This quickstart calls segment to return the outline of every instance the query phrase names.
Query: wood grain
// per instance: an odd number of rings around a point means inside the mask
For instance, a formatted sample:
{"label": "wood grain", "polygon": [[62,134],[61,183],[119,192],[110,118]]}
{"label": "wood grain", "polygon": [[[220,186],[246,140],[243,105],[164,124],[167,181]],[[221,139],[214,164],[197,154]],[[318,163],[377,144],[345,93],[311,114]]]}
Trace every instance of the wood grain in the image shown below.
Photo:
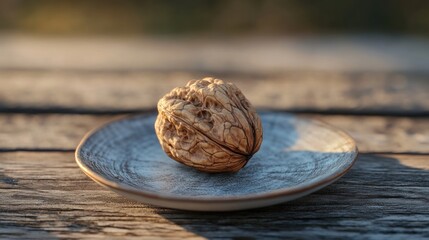
{"label": "wood grain", "polygon": [[[360,114],[416,114],[420,115],[429,113],[428,91],[429,87],[428,75],[412,73],[338,73],[316,72],[291,72],[275,75],[236,75],[220,74],[216,76],[236,84],[255,107],[306,112],[340,112]],[[155,72],[67,72],[45,71],[0,71],[0,111],[30,112],[122,112],[155,109],[156,104],[161,97],[175,87],[185,85],[189,80],[204,77],[208,73],[173,72],[169,73]]]}
{"label": "wood grain", "polygon": [[[73,150],[77,145],[85,133],[98,126],[113,119],[124,117],[124,115],[112,115],[46,114],[41,115],[25,114],[0,114],[0,150]],[[368,116],[319,115],[310,115],[300,114],[300,116],[316,118],[348,132],[357,142],[360,152],[385,152],[402,153],[406,152],[423,153],[428,153],[429,135],[429,118],[390,117]]]}
{"label": "wood grain", "polygon": [[203,238],[283,238],[287,237],[307,239],[322,238],[351,238],[358,239],[381,238],[406,238],[413,239],[429,237],[429,211],[427,207],[429,192],[429,159],[425,156],[401,155],[361,155],[352,170],[336,183],[324,189],[299,200],[277,206],[255,210],[227,213],[196,213],[157,208],[129,201],[99,186],[87,178],[79,169],[75,163],[73,153],[50,153],[17,152],[13,153],[0,153],[0,238],[42,237],[46,239],[51,238],[82,238],[86,237],[101,238],[128,238],[155,237],[176,239],[188,237]]}
{"label": "wood grain", "polygon": [[228,71],[254,73],[281,72],[293,70],[350,71],[429,71],[429,42],[423,38],[418,38],[394,36],[327,36],[252,38],[248,36],[239,38],[219,38],[207,37],[179,38],[117,37],[55,37],[9,34],[1,34],[0,39],[0,68],[25,69],[54,69],[85,70],[89,69],[106,70],[140,69],[197,71],[210,72],[223,72]]}
{"label": "wood grain", "polygon": [[12,150],[16,149],[27,150],[73,150],[85,134],[93,128],[117,117],[112,115],[72,115],[50,114],[46,115],[20,114],[0,114],[0,124],[2,127],[0,130],[0,149],[5,150]]}

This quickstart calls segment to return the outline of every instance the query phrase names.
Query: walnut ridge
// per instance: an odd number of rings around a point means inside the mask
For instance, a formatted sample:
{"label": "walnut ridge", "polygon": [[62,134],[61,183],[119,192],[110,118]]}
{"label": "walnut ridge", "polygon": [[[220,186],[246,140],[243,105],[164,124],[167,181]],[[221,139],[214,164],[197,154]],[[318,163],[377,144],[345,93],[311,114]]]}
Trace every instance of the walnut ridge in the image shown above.
{"label": "walnut ridge", "polygon": [[262,128],[260,119],[256,112],[249,102],[235,85],[218,79],[210,78],[191,81],[184,87],[175,88],[158,102],[158,115],[155,125],[156,133],[163,150],[173,159],[179,162],[205,172],[236,172],[246,165],[248,161],[259,149],[262,142]]}

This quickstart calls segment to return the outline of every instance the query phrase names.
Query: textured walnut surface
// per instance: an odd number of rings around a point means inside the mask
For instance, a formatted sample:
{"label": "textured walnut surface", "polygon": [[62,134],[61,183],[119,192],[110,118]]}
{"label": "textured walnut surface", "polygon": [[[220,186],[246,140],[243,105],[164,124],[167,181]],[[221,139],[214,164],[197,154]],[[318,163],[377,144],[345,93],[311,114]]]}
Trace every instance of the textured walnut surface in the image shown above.
{"label": "textured walnut surface", "polygon": [[163,150],[172,158],[186,165],[194,167],[202,171],[213,172],[232,172],[240,170],[260,147],[262,140],[262,128],[260,119],[253,107],[238,88],[234,84],[211,78],[191,81],[184,87],[175,88],[158,102],[158,115],[155,125],[155,129]]}

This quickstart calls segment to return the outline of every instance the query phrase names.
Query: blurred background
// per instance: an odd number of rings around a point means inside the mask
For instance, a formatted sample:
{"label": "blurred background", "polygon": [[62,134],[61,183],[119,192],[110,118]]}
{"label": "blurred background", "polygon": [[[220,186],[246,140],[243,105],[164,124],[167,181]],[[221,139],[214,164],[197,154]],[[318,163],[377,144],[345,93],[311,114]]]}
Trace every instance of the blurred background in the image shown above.
{"label": "blurred background", "polygon": [[1,0],[0,5],[0,68],[7,69],[23,68],[38,69],[177,70],[206,72],[215,75],[224,72],[280,72],[293,70],[352,71],[428,71],[429,1],[390,1],[376,0],[354,1],[329,1],[227,0],[178,1],[168,0],[125,1],[99,0],[82,1],[56,0]]}
{"label": "blurred background", "polygon": [[422,0],[402,1],[398,0],[386,1],[382,0],[346,1],[321,1],[237,0],[233,1],[223,0],[180,1],[166,0],[133,1],[129,0],[122,1],[102,0],[80,1],[32,0],[1,0],[0,5],[0,30],[5,31],[13,31],[38,34],[65,35],[101,34],[106,35],[204,35],[208,36],[231,35],[237,36],[248,35],[270,36],[287,35],[341,34],[403,34],[427,36],[429,32],[429,2]]}

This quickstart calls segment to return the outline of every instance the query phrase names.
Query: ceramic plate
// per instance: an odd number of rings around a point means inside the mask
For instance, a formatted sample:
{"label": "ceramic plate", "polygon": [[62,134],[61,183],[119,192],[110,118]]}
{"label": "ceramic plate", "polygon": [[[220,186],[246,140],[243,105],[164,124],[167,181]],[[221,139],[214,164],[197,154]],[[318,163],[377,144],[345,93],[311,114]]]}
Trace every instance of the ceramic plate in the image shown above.
{"label": "ceramic plate", "polygon": [[223,211],[256,208],[280,203],[301,197],[331,184],[347,172],[353,164],[357,155],[357,149],[352,138],[343,132],[319,121],[302,118],[290,114],[274,112],[260,113],[264,132],[264,138],[260,151],[255,154],[245,167],[237,173],[212,174],[200,172],[170,159],[162,150],[155,134],[154,127],[156,113],[145,114],[111,122],[89,133],[82,141],[76,151],[76,161],[86,175],[98,183],[128,198],[157,206],[180,209],[206,211]]}

